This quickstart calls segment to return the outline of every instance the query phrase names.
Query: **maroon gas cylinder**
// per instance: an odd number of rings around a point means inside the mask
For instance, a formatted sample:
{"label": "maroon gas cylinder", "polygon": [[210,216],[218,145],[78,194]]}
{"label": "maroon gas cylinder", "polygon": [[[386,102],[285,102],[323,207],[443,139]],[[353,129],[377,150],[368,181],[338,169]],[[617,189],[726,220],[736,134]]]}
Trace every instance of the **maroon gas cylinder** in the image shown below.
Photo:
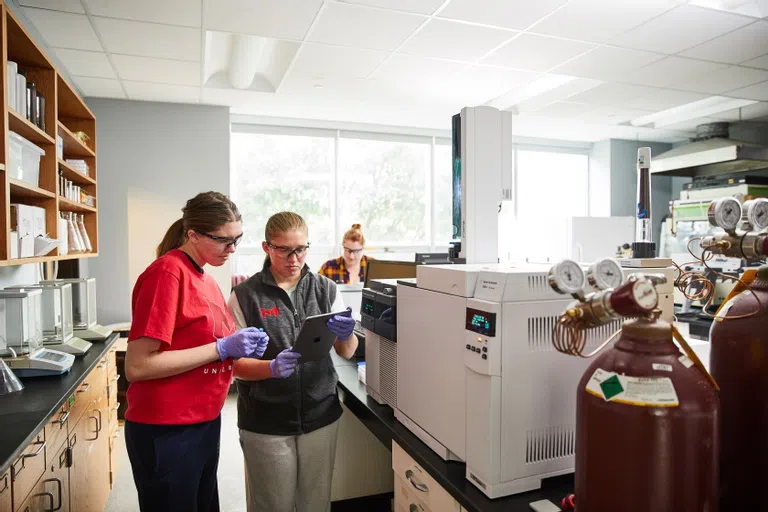
{"label": "maroon gas cylinder", "polygon": [[721,511],[768,511],[768,267],[762,266],[750,286],[762,303],[760,314],[742,319],[727,319],[758,311],[758,301],[751,292],[743,292],[729,301],[731,307],[725,312],[726,304],[720,314],[727,318],[721,322],[713,322],[710,334],[711,349],[710,358],[710,369],[721,390],[722,417],[721,424]]}
{"label": "maroon gas cylinder", "polygon": [[577,394],[577,436],[575,478],[576,482],[575,496],[577,512],[718,512],[719,399],[707,377],[684,357],[672,340],[671,326],[667,322],[638,319],[624,323],[621,335],[614,347],[599,355],[589,367],[580,382]]}

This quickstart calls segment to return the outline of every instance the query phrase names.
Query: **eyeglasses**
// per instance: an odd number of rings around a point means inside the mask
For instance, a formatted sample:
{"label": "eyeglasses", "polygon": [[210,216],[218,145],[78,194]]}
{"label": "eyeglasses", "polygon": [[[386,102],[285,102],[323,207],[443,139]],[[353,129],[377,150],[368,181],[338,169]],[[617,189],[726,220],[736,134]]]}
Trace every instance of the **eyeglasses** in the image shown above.
{"label": "eyeglasses", "polygon": [[343,247],[345,253],[352,255],[357,255],[362,253],[363,249],[364,248],[356,249],[352,249],[345,247]]}
{"label": "eyeglasses", "polygon": [[266,242],[267,245],[274,250],[275,250],[280,257],[288,259],[295,254],[299,258],[303,257],[306,253],[310,246],[308,242],[306,246],[303,246],[293,248],[282,246],[276,246],[270,243],[271,242]]}
{"label": "eyeglasses", "polygon": [[225,244],[225,249],[233,246],[236,247],[241,242],[243,234],[233,238],[231,237],[226,237],[213,235],[200,231],[195,230],[195,232],[212,240],[216,242],[221,244]]}

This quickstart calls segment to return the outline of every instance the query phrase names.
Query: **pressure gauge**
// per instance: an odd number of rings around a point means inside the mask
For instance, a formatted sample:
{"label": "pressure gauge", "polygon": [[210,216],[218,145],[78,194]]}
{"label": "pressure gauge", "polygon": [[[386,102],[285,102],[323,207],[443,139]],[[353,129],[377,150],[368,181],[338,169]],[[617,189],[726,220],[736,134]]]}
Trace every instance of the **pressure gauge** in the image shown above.
{"label": "pressure gauge", "polygon": [[743,213],[742,220],[751,226],[754,231],[762,231],[768,228],[768,199],[764,198],[758,198],[745,202],[742,209]]}
{"label": "pressure gauge", "polygon": [[637,305],[642,309],[649,312],[653,310],[658,304],[658,294],[653,284],[648,280],[642,279],[635,282],[632,288],[632,295]]}
{"label": "pressure gauge", "polygon": [[551,287],[557,292],[563,294],[577,294],[582,292],[585,280],[585,274],[581,267],[577,262],[570,260],[563,260],[554,266],[548,273],[548,281]]}
{"label": "pressure gauge", "polygon": [[735,230],[741,218],[741,205],[737,199],[730,197],[726,197],[714,201],[709,205],[708,212],[708,218],[711,225],[722,228],[726,231],[730,232]]}
{"label": "pressure gauge", "polygon": [[586,273],[586,277],[589,284],[593,289],[598,290],[614,289],[620,286],[623,281],[623,273],[621,268],[617,261],[611,258],[607,258],[597,262],[590,266]]}

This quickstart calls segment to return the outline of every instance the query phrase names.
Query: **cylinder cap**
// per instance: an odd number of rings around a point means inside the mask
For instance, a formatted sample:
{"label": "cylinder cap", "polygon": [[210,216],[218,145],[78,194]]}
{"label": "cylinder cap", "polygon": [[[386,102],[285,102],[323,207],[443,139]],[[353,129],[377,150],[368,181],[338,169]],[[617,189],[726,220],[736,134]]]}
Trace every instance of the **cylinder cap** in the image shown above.
{"label": "cylinder cap", "polygon": [[768,265],[762,265],[758,270],[756,274],[756,278],[764,281],[768,281]]}
{"label": "cylinder cap", "polygon": [[672,339],[672,332],[670,323],[660,320],[636,319],[625,321],[622,327],[622,333],[631,338],[653,342],[668,341]]}

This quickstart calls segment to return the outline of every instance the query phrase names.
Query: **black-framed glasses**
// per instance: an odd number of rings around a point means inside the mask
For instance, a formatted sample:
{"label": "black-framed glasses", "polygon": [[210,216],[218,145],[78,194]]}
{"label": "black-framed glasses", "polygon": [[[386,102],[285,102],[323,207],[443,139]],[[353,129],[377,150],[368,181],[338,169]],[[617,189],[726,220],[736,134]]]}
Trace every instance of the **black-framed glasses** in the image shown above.
{"label": "black-framed glasses", "polygon": [[357,255],[362,253],[363,252],[363,248],[357,249],[352,249],[345,247],[343,247],[345,253],[352,255]]}
{"label": "black-framed glasses", "polygon": [[231,246],[237,247],[241,241],[243,236],[242,234],[234,238],[230,237],[226,237],[214,235],[204,232],[195,230],[195,232],[208,238],[218,243],[225,244],[225,248],[233,247]]}
{"label": "black-framed glasses", "polygon": [[309,249],[310,245],[308,242],[307,245],[294,248],[287,247],[283,246],[278,246],[274,245],[269,242],[265,242],[269,247],[276,251],[279,256],[288,259],[295,254],[299,258],[303,257]]}

